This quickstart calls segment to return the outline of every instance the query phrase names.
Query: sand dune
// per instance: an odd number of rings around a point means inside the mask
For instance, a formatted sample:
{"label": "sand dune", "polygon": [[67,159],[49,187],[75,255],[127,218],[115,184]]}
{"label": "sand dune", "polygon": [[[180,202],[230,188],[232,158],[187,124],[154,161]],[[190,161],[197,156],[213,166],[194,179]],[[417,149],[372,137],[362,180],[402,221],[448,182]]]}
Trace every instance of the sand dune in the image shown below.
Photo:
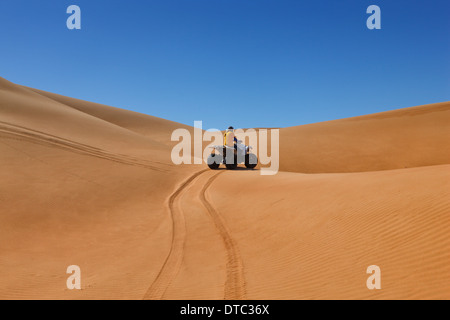
{"label": "sand dune", "polygon": [[318,173],[357,172],[396,169],[445,164],[450,164],[450,149],[449,145],[450,129],[450,102],[414,107],[358,117],[313,124],[296,127],[284,128],[280,130],[280,158],[281,170],[285,171],[309,173]]}
{"label": "sand dune", "polygon": [[[170,163],[170,147],[162,143],[38,94],[30,90],[2,80],[0,104],[0,146],[1,150],[0,219],[1,231],[0,250],[0,298],[142,298],[164,258],[171,239],[170,222],[164,203],[177,183],[196,169],[191,167],[181,168]],[[71,291],[60,285],[66,279],[65,268],[72,264],[84,265],[86,285],[91,290]],[[170,139],[170,128],[166,131]]]}
{"label": "sand dune", "polygon": [[118,126],[148,137],[161,143],[171,145],[170,136],[174,129],[183,128],[191,131],[192,127],[171,121],[127,110],[121,109],[68,97],[35,89],[29,88],[31,90],[39,94],[87,114]]}
{"label": "sand dune", "polygon": [[[274,176],[261,176],[258,170],[211,171],[204,165],[175,166],[170,162],[171,132],[176,128],[193,128],[170,121],[20,86],[0,78],[0,290],[0,299],[404,299],[450,299],[450,259],[450,196],[449,103],[410,108],[361,117],[281,129],[281,172]],[[373,291],[366,289],[366,267],[373,264],[379,265],[382,272],[382,289]],[[66,268],[74,263],[82,269],[82,290],[68,290]]]}
{"label": "sand dune", "polygon": [[[450,226],[450,165],[409,169],[349,174],[321,174],[311,175],[284,173],[271,177],[261,177],[245,171],[239,172],[239,185],[235,183],[237,178],[228,174],[220,175],[209,191],[209,196],[220,213],[239,247],[246,281],[247,296],[256,299],[280,298],[317,299],[407,299],[450,298],[449,238]],[[365,283],[368,276],[365,272],[367,267],[376,264],[382,269],[382,290],[372,292],[366,288]],[[234,184],[232,188],[221,187]]]}

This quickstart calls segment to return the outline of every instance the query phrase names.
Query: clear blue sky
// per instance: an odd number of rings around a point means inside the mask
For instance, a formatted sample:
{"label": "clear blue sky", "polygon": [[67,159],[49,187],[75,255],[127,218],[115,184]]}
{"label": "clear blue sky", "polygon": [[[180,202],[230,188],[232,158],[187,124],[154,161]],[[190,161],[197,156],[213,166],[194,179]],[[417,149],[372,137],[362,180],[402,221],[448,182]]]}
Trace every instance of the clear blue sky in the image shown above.
{"label": "clear blue sky", "polygon": [[[446,0],[309,0],[107,0],[0,0],[0,76],[17,83],[78,98],[132,110],[192,125],[194,120],[204,120],[204,128],[245,127],[283,127],[329,120],[424,104],[450,100],[450,1]],[[82,29],[78,31],[66,29],[67,7],[73,4],[80,5],[82,12]],[[381,7],[382,30],[368,30],[366,9],[371,3]]]}

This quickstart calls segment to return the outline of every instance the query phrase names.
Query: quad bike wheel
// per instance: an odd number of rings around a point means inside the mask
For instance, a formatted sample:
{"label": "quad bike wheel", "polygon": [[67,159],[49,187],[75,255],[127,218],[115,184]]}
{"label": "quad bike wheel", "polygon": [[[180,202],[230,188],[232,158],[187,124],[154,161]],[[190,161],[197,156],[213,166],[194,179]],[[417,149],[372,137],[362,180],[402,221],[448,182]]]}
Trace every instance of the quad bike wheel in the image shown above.
{"label": "quad bike wheel", "polygon": [[233,163],[228,164],[228,163],[225,164],[226,168],[226,169],[231,170],[232,170],[236,169],[238,165],[237,162],[237,158],[235,155]]}
{"label": "quad bike wheel", "polygon": [[247,154],[245,158],[245,164],[246,168],[251,169],[255,168],[257,166],[258,160],[256,155],[251,153],[249,154]]}
{"label": "quad bike wheel", "polygon": [[223,160],[221,155],[216,154],[212,153],[214,154],[210,154],[207,159],[207,164],[209,168],[214,170],[218,169]]}

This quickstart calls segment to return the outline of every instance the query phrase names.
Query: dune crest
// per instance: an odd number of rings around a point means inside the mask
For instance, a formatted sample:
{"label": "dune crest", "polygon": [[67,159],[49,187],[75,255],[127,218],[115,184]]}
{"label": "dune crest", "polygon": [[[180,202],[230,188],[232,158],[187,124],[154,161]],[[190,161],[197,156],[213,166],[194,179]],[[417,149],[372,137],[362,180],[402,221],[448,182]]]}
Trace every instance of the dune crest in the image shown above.
{"label": "dune crest", "polygon": [[329,173],[375,171],[446,164],[450,164],[450,125],[450,102],[433,104],[391,111],[370,115],[294,127],[280,129],[280,169],[284,171],[310,173]]}

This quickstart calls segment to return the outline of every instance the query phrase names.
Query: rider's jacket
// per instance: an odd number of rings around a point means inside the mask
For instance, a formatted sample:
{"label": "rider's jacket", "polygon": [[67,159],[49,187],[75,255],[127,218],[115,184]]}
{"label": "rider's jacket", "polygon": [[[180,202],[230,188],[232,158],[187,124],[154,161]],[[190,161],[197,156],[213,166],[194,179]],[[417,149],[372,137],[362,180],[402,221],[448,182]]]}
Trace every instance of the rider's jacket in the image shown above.
{"label": "rider's jacket", "polygon": [[224,145],[231,147],[235,146],[234,145],[234,143],[237,143],[237,138],[236,138],[234,133],[233,130],[227,130],[224,135]]}

